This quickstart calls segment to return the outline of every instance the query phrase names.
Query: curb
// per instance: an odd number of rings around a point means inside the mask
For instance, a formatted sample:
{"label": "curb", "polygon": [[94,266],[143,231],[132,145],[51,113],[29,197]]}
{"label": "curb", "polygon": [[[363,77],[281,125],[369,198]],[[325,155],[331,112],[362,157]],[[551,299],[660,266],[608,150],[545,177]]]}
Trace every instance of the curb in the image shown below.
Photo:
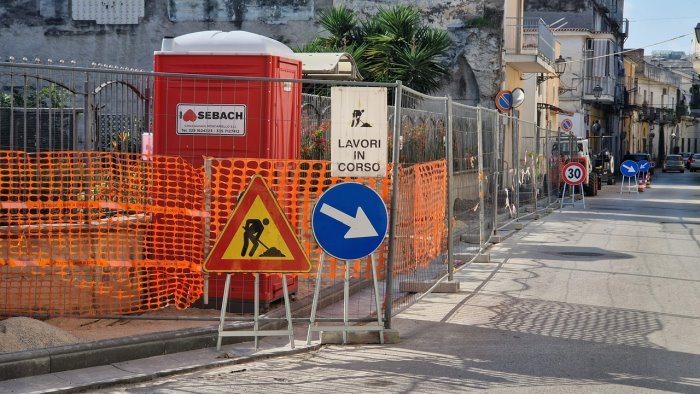
{"label": "curb", "polygon": [[[217,323],[212,321],[212,327],[205,327],[109,339],[42,349],[0,354],[0,381],[105,365],[138,359],[211,347],[216,347],[218,332]],[[343,283],[339,283],[322,291],[319,297],[319,308],[332,304],[343,298]],[[311,296],[296,301],[292,308],[292,314],[297,316],[306,313],[310,313],[311,305]],[[260,323],[259,330],[276,329],[286,329],[286,321]],[[249,337],[222,337],[222,344],[227,345],[249,341]],[[250,322],[227,325],[227,330],[238,329],[252,329],[252,317]],[[351,295],[370,284],[358,280],[351,284],[350,289]],[[283,318],[286,312],[281,309],[268,314],[267,318]]]}
{"label": "curb", "polygon": [[[184,367],[167,369],[168,370],[144,374],[135,374],[129,377],[109,379],[52,391],[58,393],[66,393],[83,392],[86,390],[95,390],[108,388],[117,385],[125,385],[142,383],[160,378],[181,374],[234,365],[243,364],[278,357],[288,356],[318,350],[322,347],[321,343],[309,346],[300,347],[293,349],[279,350],[272,353],[260,353],[235,359],[219,359],[210,363]],[[214,339],[214,347],[216,341]]]}

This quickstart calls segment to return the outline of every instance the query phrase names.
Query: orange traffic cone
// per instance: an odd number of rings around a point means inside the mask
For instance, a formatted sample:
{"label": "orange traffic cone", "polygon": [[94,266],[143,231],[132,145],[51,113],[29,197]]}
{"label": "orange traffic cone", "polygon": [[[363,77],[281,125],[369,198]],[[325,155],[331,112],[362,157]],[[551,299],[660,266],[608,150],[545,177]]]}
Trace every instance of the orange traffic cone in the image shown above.
{"label": "orange traffic cone", "polygon": [[645,183],[644,180],[640,179],[638,183],[638,192],[644,192]]}
{"label": "orange traffic cone", "polygon": [[646,175],[646,188],[651,188],[651,175],[652,174],[648,173]]}

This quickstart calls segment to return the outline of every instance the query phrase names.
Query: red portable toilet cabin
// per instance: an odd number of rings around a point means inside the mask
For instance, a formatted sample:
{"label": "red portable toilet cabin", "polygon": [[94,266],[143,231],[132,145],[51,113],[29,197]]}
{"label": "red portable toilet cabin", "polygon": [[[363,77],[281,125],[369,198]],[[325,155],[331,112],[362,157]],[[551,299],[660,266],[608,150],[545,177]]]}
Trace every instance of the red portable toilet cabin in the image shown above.
{"label": "red portable toilet cabin", "polygon": [[[294,159],[299,158],[300,142],[301,87],[298,83],[274,81],[271,79],[302,79],[302,63],[294,57],[293,51],[285,45],[273,39],[245,31],[202,31],[175,37],[164,37],[161,50],[154,53],[154,71],[164,73],[193,74],[195,76],[157,76],[154,83],[153,154],[179,156],[197,167],[203,166],[203,157]],[[235,274],[233,278],[229,304],[232,309],[247,311],[252,309],[254,280],[252,274]],[[260,287],[260,300],[262,306],[283,296],[282,280],[278,275],[262,275]],[[224,274],[211,274],[208,294],[215,300],[223,298]],[[271,80],[234,80],[219,79],[211,76],[260,77]],[[297,288],[296,276],[288,279],[288,289],[293,294]]]}
{"label": "red portable toilet cabin", "polygon": [[[154,131],[153,154],[178,155],[197,165],[202,165],[202,156],[295,159],[299,157],[300,141],[301,87],[291,82],[226,80],[201,77],[157,77],[154,86]],[[202,31],[163,40],[162,49],[154,54],[154,71],[187,74],[269,78],[274,79],[302,79],[302,62],[294,58],[294,52],[283,44],[267,37],[244,31]]]}

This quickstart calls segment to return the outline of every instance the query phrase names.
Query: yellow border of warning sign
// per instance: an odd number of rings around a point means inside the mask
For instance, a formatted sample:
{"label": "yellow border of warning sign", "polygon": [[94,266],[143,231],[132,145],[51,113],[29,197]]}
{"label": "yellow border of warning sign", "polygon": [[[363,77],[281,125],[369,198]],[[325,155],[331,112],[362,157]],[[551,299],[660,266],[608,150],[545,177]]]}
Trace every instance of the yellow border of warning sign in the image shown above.
{"label": "yellow border of warning sign", "polygon": [[204,262],[203,271],[210,272],[289,273],[303,273],[311,271],[311,264],[292,228],[272,192],[261,176],[255,175],[243,193],[211,251]]}

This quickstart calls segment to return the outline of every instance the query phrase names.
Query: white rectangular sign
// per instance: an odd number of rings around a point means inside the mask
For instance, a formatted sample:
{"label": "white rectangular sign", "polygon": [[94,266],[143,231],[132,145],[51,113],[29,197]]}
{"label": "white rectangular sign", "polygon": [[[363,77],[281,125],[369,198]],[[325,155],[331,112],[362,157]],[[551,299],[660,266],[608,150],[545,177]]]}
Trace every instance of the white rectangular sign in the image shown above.
{"label": "white rectangular sign", "polygon": [[210,105],[188,104],[178,104],[177,109],[177,135],[207,135],[230,136],[244,136],[246,133],[246,105],[237,104],[233,105],[220,104]]}
{"label": "white rectangular sign", "polygon": [[370,177],[385,177],[388,151],[387,142],[388,123],[387,116],[387,89],[380,87],[331,87],[331,176]]}
{"label": "white rectangular sign", "polygon": [[561,132],[570,133],[579,138],[586,138],[585,127],[583,119],[583,114],[579,113],[573,113],[572,115],[558,114],[559,128]]}

